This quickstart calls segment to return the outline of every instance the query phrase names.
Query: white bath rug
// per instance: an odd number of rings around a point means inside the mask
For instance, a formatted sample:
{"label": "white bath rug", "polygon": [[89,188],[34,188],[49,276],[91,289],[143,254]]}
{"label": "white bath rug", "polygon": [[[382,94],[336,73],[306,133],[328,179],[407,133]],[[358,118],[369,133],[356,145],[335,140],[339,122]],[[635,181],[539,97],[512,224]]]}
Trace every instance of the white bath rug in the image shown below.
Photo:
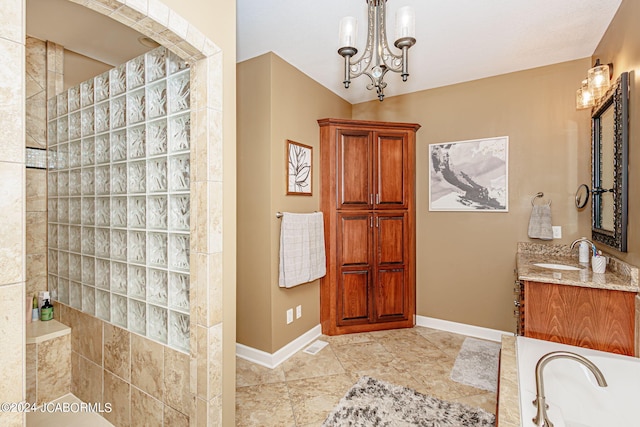
{"label": "white bath rug", "polygon": [[484,390],[495,392],[497,388],[499,351],[501,347],[500,343],[492,342],[468,337],[465,339],[457,356],[450,377],[453,381]]}

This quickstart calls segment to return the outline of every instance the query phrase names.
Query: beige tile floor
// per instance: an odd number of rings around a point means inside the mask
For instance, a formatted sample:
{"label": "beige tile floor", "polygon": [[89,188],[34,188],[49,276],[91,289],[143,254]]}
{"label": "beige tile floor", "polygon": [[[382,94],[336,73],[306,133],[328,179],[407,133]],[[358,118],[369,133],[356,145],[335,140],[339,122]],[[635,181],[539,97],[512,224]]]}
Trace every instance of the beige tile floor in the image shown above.
{"label": "beige tile floor", "polygon": [[316,355],[309,355],[300,351],[275,369],[269,369],[238,358],[236,376],[236,426],[320,426],[328,414],[358,378],[364,375],[407,387],[444,400],[461,402],[495,414],[496,394],[454,382],[449,377],[459,350],[465,336],[423,327],[407,329],[345,335],[333,337],[323,336],[319,338],[330,343]]}

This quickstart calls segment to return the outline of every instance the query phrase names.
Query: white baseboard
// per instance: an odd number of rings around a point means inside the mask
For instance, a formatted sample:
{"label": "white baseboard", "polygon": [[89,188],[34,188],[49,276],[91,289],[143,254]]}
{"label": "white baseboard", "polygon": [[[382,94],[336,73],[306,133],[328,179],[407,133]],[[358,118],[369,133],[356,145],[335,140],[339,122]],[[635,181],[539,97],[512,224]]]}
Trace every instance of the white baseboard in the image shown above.
{"label": "white baseboard", "polygon": [[272,369],[276,367],[312,342],[321,335],[321,325],[319,324],[272,354],[242,344],[236,343],[236,355],[241,358],[266,367]]}
{"label": "white baseboard", "polygon": [[502,335],[513,335],[513,332],[509,332],[497,330],[471,325],[449,321],[423,316],[416,316],[416,325],[455,333],[469,336],[492,341],[500,342]]}
{"label": "white baseboard", "polygon": [[[236,355],[241,358],[271,369],[275,368],[316,339],[321,335],[321,326],[319,324],[272,354],[236,342]],[[513,335],[513,333],[449,321],[423,316],[416,316],[416,325],[455,333],[488,340],[493,341],[500,342],[502,335]]]}

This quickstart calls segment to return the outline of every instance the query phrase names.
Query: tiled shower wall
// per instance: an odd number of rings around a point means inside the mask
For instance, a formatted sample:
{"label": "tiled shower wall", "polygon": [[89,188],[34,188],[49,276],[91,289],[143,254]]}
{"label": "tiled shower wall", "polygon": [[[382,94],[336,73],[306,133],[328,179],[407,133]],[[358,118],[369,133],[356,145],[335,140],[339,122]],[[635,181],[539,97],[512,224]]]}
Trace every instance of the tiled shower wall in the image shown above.
{"label": "tiled shower wall", "polygon": [[[24,62],[25,42],[23,2],[12,0],[0,2],[0,85],[0,157],[0,210],[2,217],[0,224],[0,311],[2,315],[0,326],[0,396],[1,402],[21,402],[24,398],[24,349],[25,337],[24,314],[25,276],[25,124],[25,73]],[[0,417],[0,425],[10,427],[24,425],[24,414],[16,412],[1,412]]]}
{"label": "tiled shower wall", "polygon": [[[191,300],[191,355],[177,351],[62,304],[57,305],[56,314],[72,327],[72,359],[75,363],[74,382],[79,381],[82,389],[89,387],[95,393],[102,389],[105,401],[116,395],[124,406],[124,417],[160,425],[159,416],[166,426],[179,427],[195,423],[199,425],[221,425],[223,393],[227,417],[233,422],[234,392],[233,381],[222,382],[222,351],[232,354],[235,345],[233,321],[223,319],[223,313],[234,312],[234,304],[222,305],[223,288],[234,290],[234,254],[223,252],[233,247],[234,222],[231,214],[223,227],[222,218],[233,209],[222,202],[223,188],[234,189],[235,155],[232,130],[229,138],[223,137],[222,100],[224,62],[223,51],[197,28],[159,0],[138,0],[125,4],[125,0],[77,0],[83,5],[138,30],[190,61],[192,80],[192,153],[198,153],[192,172],[191,250],[193,258]],[[4,380],[0,384],[0,395],[3,401],[17,402],[24,399],[24,325],[25,199],[24,160],[25,110],[25,5],[23,0],[6,0],[0,3],[0,57],[4,65],[0,71],[0,137],[3,149],[0,155],[0,186],[3,196],[0,200],[0,209],[4,214],[0,226],[0,307],[6,321],[0,323],[0,373]],[[105,350],[102,371],[82,351],[98,351],[91,339],[94,333],[104,336],[105,346],[111,347],[109,335],[111,329],[130,337],[132,346],[149,345],[144,351]],[[164,380],[171,388],[161,400],[155,399],[149,376],[162,383],[163,379],[155,374],[161,365],[147,363],[147,357],[155,357],[157,361],[165,359]],[[135,366],[146,367],[149,375],[131,374],[131,383],[118,377],[127,373],[109,366],[119,363],[115,356],[129,356]],[[0,413],[0,425],[24,426],[24,413]],[[49,94],[57,92],[54,76],[59,73],[50,55],[47,61]],[[177,406],[172,397],[178,389],[187,394],[190,408]],[[233,356],[224,361],[225,370],[235,373]],[[168,367],[178,367],[183,379],[179,380]],[[101,323],[95,328],[85,328],[88,323]],[[223,162],[231,171],[223,174]],[[114,422],[119,426],[127,426],[127,422]],[[232,338],[223,340],[223,331]],[[227,147],[224,162],[222,148]],[[225,292],[229,301],[232,292]],[[231,67],[226,72],[234,75]],[[182,362],[175,363],[174,356]]]}
{"label": "tiled shower wall", "polygon": [[[46,170],[27,167],[25,176],[26,190],[26,284],[25,292],[28,300],[40,291],[47,290],[46,260],[47,256],[46,229],[47,218],[46,191]],[[26,148],[47,149],[46,130],[47,69],[47,43],[32,37],[26,37],[25,54],[26,58],[25,67],[26,99],[25,106],[26,110],[25,119],[25,144]]]}
{"label": "tiled shower wall", "polygon": [[190,71],[183,60],[161,47],[68,90],[49,100],[47,108],[49,154],[57,165],[48,173],[48,257],[49,289],[56,300],[78,310],[184,352],[189,352],[190,222]]}

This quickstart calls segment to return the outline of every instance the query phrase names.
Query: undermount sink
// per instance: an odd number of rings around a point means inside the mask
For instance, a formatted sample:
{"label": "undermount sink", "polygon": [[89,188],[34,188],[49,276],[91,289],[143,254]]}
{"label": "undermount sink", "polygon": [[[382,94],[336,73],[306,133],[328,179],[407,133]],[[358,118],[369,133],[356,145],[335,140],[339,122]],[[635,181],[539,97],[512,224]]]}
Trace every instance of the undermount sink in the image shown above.
{"label": "undermount sink", "polygon": [[567,270],[576,271],[581,270],[581,268],[563,264],[549,263],[534,263],[533,265],[544,268],[560,270]]}

